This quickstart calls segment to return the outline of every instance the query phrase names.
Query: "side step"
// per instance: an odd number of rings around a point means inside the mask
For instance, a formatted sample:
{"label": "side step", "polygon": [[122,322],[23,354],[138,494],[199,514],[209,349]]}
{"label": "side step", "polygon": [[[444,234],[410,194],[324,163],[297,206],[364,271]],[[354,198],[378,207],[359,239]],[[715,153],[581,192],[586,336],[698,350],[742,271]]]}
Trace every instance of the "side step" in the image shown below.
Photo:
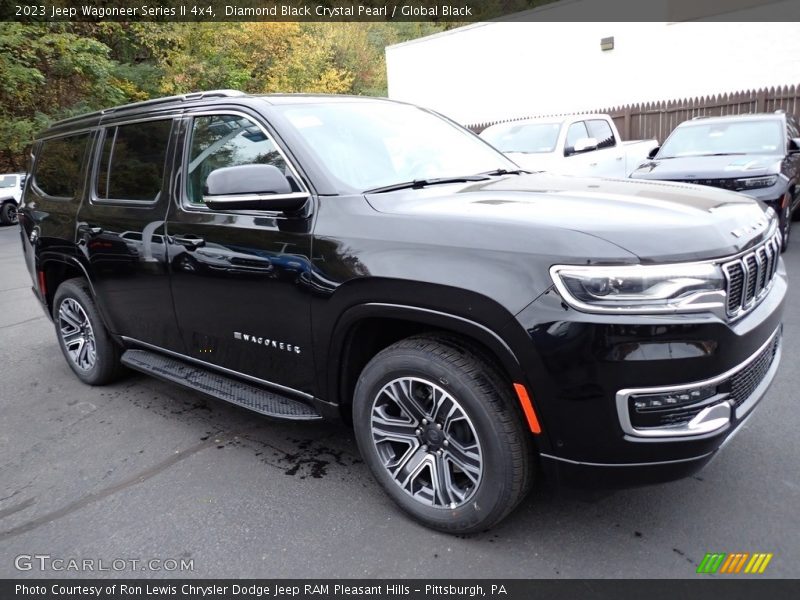
{"label": "side step", "polygon": [[124,352],[120,361],[128,367],[169,382],[175,383],[215,398],[235,404],[273,418],[287,420],[318,420],[322,418],[314,409],[303,403],[207,369],[189,364],[181,360],[145,350],[133,349]]}

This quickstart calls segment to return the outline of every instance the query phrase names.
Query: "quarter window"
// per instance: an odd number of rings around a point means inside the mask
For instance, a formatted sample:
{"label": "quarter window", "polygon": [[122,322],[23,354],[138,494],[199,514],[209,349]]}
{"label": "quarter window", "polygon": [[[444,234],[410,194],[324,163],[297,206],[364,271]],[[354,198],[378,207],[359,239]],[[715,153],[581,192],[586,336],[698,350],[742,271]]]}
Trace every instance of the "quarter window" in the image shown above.
{"label": "quarter window", "polygon": [[84,157],[89,137],[89,133],[46,140],[41,145],[35,161],[34,185],[47,196],[66,198],[75,198],[81,186],[81,176]]}
{"label": "quarter window", "polygon": [[266,164],[274,166],[286,174],[295,192],[300,190],[287,168],[286,163],[273,140],[257,125],[246,117],[234,115],[215,115],[194,118],[192,128],[186,189],[188,199],[191,203],[201,205],[208,175],[213,171],[220,168],[252,164]]}
{"label": "quarter window", "polygon": [[159,120],[112,127],[106,130],[102,151],[97,182],[97,196],[103,200],[142,201],[156,201],[162,187],[167,147],[172,124],[172,120]]}

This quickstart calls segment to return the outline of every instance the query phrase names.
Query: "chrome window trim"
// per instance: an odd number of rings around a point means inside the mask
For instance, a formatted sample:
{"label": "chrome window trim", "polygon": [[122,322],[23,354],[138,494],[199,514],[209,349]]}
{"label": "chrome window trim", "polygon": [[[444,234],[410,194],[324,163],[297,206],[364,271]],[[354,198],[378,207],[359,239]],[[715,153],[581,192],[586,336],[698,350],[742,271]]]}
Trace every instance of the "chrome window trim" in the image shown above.
{"label": "chrome window trim", "polygon": [[[269,200],[292,199],[309,199],[311,195],[306,192],[293,192],[286,194],[250,194],[234,195],[204,196],[204,200],[209,201],[224,202],[228,201],[232,202],[254,200]],[[213,212],[220,212],[218,209]],[[265,211],[268,212],[277,212],[275,211]]]}
{"label": "chrome window trim", "polygon": [[[164,190],[169,178],[170,167],[168,163],[170,147],[180,115],[174,114],[167,116],[163,115],[137,119],[124,122],[101,123],[97,128],[98,136],[94,143],[90,180],[89,201],[91,205],[104,206],[123,206],[133,208],[151,208],[159,204]],[[110,129],[114,129],[114,134],[109,161],[109,170],[112,162],[119,127],[135,125],[141,122],[151,122],[154,121],[170,121],[170,131],[166,141],[165,158],[160,190],[152,200],[113,198],[104,198],[99,195],[98,185],[101,167],[103,150]],[[111,173],[110,169],[107,177]]]}
{"label": "chrome window trim", "polygon": [[[629,404],[628,400],[631,395],[657,394],[675,392],[690,388],[712,386],[727,380],[746,368],[759,357],[761,353],[773,343],[776,337],[781,335],[783,326],[779,326],[762,346],[743,362],[719,375],[709,379],[676,385],[642,388],[628,388],[620,390],[616,393],[616,404],[619,422],[624,433],[635,438],[650,439],[657,438],[661,441],[668,441],[667,438],[684,438],[720,432],[729,426],[729,422],[710,430],[697,430],[689,429],[688,424],[678,427],[668,428],[636,429],[630,421]],[[735,410],[736,419],[740,419],[753,408],[773,379],[780,361],[782,344],[779,342],[778,348],[769,369],[760,383],[747,399],[742,402]],[[724,402],[725,395],[720,395],[718,404]]]}
{"label": "chrome window trim", "polygon": [[[185,210],[216,214],[226,214],[226,211],[212,210],[203,204],[191,203],[186,192],[184,169],[189,163],[191,149],[194,119],[198,117],[229,115],[248,119],[261,130],[264,135],[272,142],[298,184],[302,188],[300,192],[280,195],[240,195],[236,197],[240,200],[254,200],[262,198],[274,199],[311,198],[310,188],[304,179],[299,175],[300,171],[289,158],[276,137],[264,125],[259,118],[246,112],[226,108],[218,109],[208,108],[207,110],[186,112],[180,118],[187,122],[187,129],[184,135],[184,145],[180,164],[177,169],[180,183],[179,198],[180,206]],[[239,215],[252,214],[261,216],[266,215],[278,217],[283,215],[283,211],[273,211],[249,209],[245,211],[238,210],[230,212]],[[215,197],[220,200],[233,199],[229,196]],[[302,197],[296,194],[305,194]]]}

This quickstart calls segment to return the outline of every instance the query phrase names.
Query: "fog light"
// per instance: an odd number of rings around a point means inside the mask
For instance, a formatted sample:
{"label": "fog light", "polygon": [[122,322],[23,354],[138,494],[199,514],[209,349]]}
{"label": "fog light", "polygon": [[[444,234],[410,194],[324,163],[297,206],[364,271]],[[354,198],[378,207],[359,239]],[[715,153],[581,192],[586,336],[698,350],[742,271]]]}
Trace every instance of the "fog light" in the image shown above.
{"label": "fog light", "polygon": [[647,395],[637,395],[631,396],[632,405],[637,412],[642,412],[667,410],[697,403],[717,395],[717,386],[706,386],[704,387],[674,391],[673,392]]}

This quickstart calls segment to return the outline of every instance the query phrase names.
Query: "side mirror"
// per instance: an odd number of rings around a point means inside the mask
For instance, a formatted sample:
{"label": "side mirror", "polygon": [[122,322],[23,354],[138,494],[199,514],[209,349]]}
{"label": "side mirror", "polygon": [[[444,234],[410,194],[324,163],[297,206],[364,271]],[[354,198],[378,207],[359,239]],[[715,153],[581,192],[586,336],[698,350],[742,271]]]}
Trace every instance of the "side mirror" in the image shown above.
{"label": "side mirror", "polygon": [[648,159],[654,159],[660,149],[660,146],[657,146],[650,150],[650,151],[647,156]]}
{"label": "side mirror", "polygon": [[572,152],[576,154],[596,150],[598,146],[598,140],[595,138],[588,137],[590,138],[581,138],[576,141],[573,147]]}
{"label": "side mirror", "polygon": [[789,144],[789,152],[791,153],[795,153],[800,152],[800,138],[791,138]]}
{"label": "side mirror", "polygon": [[213,210],[253,210],[292,211],[301,209],[308,200],[308,194],[304,192],[294,192],[288,179],[279,169],[272,165],[250,164],[216,169],[208,175],[204,192],[204,201],[207,207]]}

